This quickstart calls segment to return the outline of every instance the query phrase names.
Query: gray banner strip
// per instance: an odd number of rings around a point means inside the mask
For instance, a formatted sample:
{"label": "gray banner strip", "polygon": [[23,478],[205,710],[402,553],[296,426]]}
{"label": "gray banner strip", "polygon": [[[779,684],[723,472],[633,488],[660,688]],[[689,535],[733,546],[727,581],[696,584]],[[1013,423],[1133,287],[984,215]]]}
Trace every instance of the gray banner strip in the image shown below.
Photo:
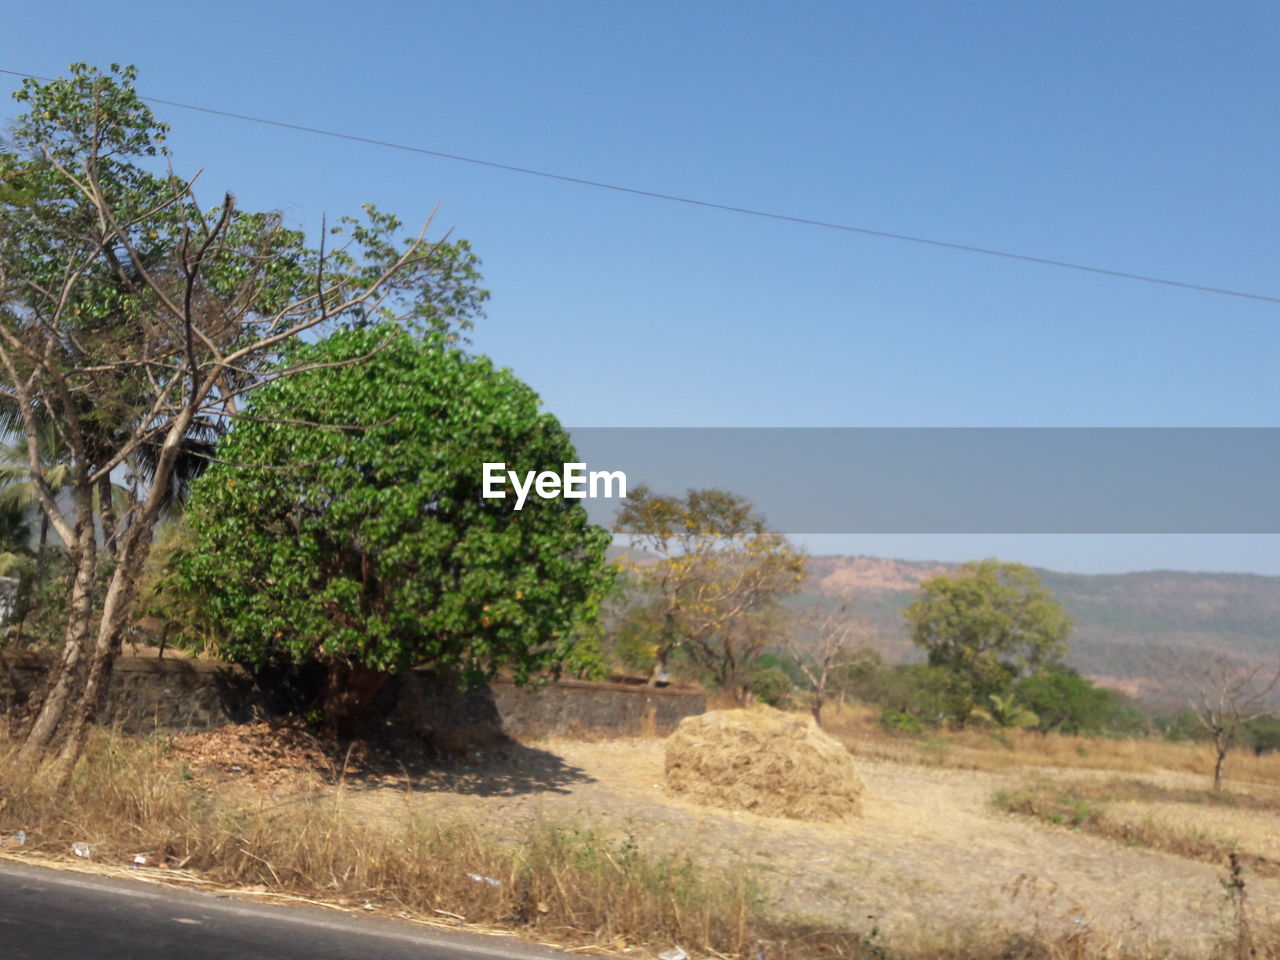
{"label": "gray banner strip", "polygon": [[[581,428],[569,430],[581,458],[591,470],[623,470],[631,487],[644,483],[661,492],[679,494],[690,488],[718,487],[749,497],[777,530],[789,533],[1280,533],[1280,428]],[[595,521],[610,526],[618,500],[583,500]]]}

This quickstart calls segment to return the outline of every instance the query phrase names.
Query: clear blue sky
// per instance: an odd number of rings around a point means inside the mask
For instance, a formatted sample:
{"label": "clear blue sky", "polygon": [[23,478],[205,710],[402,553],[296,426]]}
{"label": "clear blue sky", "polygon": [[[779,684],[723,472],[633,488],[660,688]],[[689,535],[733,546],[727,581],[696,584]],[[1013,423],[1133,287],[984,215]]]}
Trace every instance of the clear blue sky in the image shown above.
{"label": "clear blue sky", "polygon": [[[52,76],[72,61],[137,63],[143,94],[701,199],[1279,296],[1280,14],[1272,3],[977,3],[511,2],[339,4],[317,3],[47,3],[6,9],[0,68]],[[171,145],[181,172],[203,167],[206,198],[231,188],[245,206],[280,209],[308,228],[370,200],[414,222],[439,204],[436,225],[473,241],[494,296],[473,343],[529,381],[566,425],[582,426],[1280,426],[1280,307],[654,201],[173,109],[157,109],[175,127]],[[814,540],[813,548],[954,560],[988,553],[1062,569],[1089,571],[1162,567],[1280,572],[1280,540],[1274,537],[914,538]]]}

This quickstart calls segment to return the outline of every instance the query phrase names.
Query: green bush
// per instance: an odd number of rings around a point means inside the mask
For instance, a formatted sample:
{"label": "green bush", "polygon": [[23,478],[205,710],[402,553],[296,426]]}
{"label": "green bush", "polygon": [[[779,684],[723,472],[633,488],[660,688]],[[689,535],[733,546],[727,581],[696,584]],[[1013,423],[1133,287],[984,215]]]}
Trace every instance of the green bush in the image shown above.
{"label": "green bush", "polygon": [[1093,736],[1102,734],[1109,726],[1119,707],[1118,698],[1110,691],[1096,687],[1072,668],[1060,665],[1054,665],[1016,682],[1011,689],[1017,699],[1038,717],[1036,728],[1042,731]]}
{"label": "green bush", "polygon": [[268,662],[321,663],[331,670],[326,715],[337,722],[371,696],[378,677],[424,663],[478,681],[508,667],[519,682],[569,661],[572,669],[593,670],[592,655],[572,663],[574,642],[588,639],[600,597],[610,584],[612,568],[604,562],[609,532],[590,524],[584,507],[574,499],[532,496],[522,507],[482,496],[482,463],[504,461],[520,472],[578,460],[568,436],[527,385],[489,361],[385,325],[344,331],[297,349],[290,361],[315,364],[315,369],[253,390],[245,416],[218,445],[219,460],[195,483],[188,516],[194,541],[179,563],[176,588],[198,593],[221,630],[220,653],[258,667]]}
{"label": "green bush", "polygon": [[891,733],[908,734],[922,734],[931,728],[921,718],[913,714],[890,708],[882,712],[878,721],[883,730]]}
{"label": "green bush", "polygon": [[790,677],[780,667],[770,666],[755,671],[748,688],[756,699],[770,706],[781,708],[790,707],[794,687]]}
{"label": "green bush", "polygon": [[1280,717],[1273,715],[1265,715],[1252,719],[1244,725],[1243,742],[1259,756],[1280,750]]}

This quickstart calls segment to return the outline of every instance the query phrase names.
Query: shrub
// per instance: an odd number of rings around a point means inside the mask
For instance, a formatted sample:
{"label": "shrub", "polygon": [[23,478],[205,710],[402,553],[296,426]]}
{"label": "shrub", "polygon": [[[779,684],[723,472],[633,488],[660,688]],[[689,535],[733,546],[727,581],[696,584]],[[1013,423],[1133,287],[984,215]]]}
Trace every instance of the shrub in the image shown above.
{"label": "shrub", "polygon": [[784,671],[777,667],[771,666],[756,670],[748,687],[756,699],[770,706],[784,709],[790,705],[794,687],[791,679]]}

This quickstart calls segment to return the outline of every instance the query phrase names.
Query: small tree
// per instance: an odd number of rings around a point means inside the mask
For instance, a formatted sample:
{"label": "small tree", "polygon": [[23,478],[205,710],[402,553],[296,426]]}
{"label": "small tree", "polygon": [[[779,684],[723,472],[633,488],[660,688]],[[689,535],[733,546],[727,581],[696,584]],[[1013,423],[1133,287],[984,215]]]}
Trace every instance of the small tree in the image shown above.
{"label": "small tree", "polygon": [[645,486],[637,486],[619,510],[614,531],[657,558],[654,562],[631,562],[629,572],[642,598],[627,615],[648,622],[655,649],[651,685],[666,672],[671,654],[681,648],[709,672],[721,688],[733,690],[744,703],[750,696],[748,684],[754,665],[767,644],[782,634],[777,611],[778,597],[798,589],[804,577],[804,557],[782,535],[771,529],[747,499],[722,490],[689,490],[684,498],[655,493]]}
{"label": "small tree", "polygon": [[1225,761],[1231,748],[1237,744],[1246,725],[1268,713],[1269,700],[1280,682],[1280,659],[1273,668],[1265,664],[1244,666],[1224,655],[1218,654],[1197,659],[1196,663],[1180,662],[1175,667],[1181,693],[1199,725],[1206,733],[1214,749],[1213,791],[1221,791]]}
{"label": "small tree", "polygon": [[313,369],[254,391],[245,414],[219,447],[219,460],[195,485],[188,515],[195,541],[181,565],[180,581],[203,601],[221,632],[220,651],[226,657],[260,667],[269,660],[322,663],[330,677],[323,702],[326,719],[337,732],[352,733],[365,705],[391,673],[424,664],[460,673],[475,682],[509,666],[519,682],[559,666],[586,628],[610,579],[604,560],[610,534],[590,524],[578,500],[531,497],[519,512],[507,501],[483,498],[483,462],[506,461],[516,470],[541,469],[577,460],[568,437],[553,417],[540,411],[538,396],[509,372],[438,342],[376,328],[343,332],[292,353],[288,362]]}
{"label": "small tree", "polygon": [[[864,624],[850,616],[846,604],[834,611],[823,611],[810,608],[796,611],[794,617],[795,625],[787,640],[787,648],[812,690],[811,711],[816,722],[821,723],[821,711],[827,700],[831,686],[842,670],[847,671],[860,661],[873,662],[867,656],[855,654],[855,643],[865,639],[867,631]],[[798,634],[804,637],[804,643],[800,642]]]}
{"label": "small tree", "polygon": [[970,718],[990,723],[1003,728],[1022,728],[1036,726],[1040,720],[1035,712],[1018,703],[1013,693],[1002,695],[993,693],[988,695],[989,707],[975,707],[970,714]]}
{"label": "small tree", "polygon": [[987,708],[992,694],[1002,694],[1013,679],[1033,673],[1043,665],[1055,662],[1065,651],[1065,639],[1072,625],[1062,609],[1027,566],[990,559],[963,565],[955,574],[938,576],[922,582],[919,595],[904,611],[915,642],[928,652],[928,664],[948,671],[951,688],[950,717],[963,724],[977,707]]}

